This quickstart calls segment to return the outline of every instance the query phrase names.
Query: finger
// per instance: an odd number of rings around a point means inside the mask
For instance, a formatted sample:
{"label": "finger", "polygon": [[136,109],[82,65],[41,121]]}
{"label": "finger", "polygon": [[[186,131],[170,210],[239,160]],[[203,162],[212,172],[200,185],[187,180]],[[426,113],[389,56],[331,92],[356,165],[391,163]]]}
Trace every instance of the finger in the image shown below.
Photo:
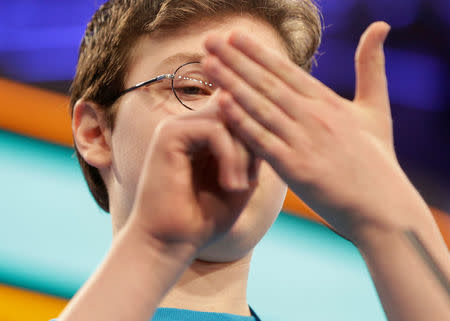
{"label": "finger", "polygon": [[246,148],[241,140],[236,137],[233,137],[234,143],[235,145],[237,162],[239,169],[240,181],[243,185],[246,184],[248,185],[250,180],[249,173],[249,168],[250,168],[253,161],[254,157],[250,151]]}
{"label": "finger", "polygon": [[243,175],[245,176],[240,179],[244,182],[253,185],[257,181],[259,172],[260,165],[262,160],[255,155],[250,149],[245,146],[241,139],[237,138],[238,137],[233,137],[235,142],[236,149],[240,157],[240,173],[242,174],[247,173],[247,175]]}
{"label": "finger", "polygon": [[[234,134],[244,141],[247,146],[259,157],[268,161],[275,169],[280,168],[279,159],[286,158],[289,153],[290,148],[287,144],[258,123],[243,110],[230,94],[224,93],[219,101],[219,105],[226,119],[226,123]],[[254,171],[258,171],[256,167]]]}
{"label": "finger", "polygon": [[168,122],[166,126],[170,126],[170,129],[166,129],[165,133],[173,133],[177,136],[174,140],[170,135],[166,134],[165,140],[168,144],[171,141],[180,142],[181,146],[176,146],[176,150],[180,150],[187,155],[191,154],[193,150],[206,146],[217,161],[218,165],[218,176],[220,186],[226,190],[235,191],[248,189],[248,183],[242,182],[240,178],[247,174],[245,168],[240,164],[241,162],[235,143],[230,133],[221,122],[208,119],[184,119],[180,117],[174,121]]}
{"label": "finger", "polygon": [[219,58],[222,63],[229,68],[254,89],[273,103],[278,106],[291,118],[296,120],[301,118],[302,110],[301,105],[289,103],[297,99],[298,93],[274,74],[255,62],[238,50],[231,46],[220,36],[210,35],[205,43],[205,48],[216,57]]}
{"label": "finger", "polygon": [[297,65],[285,55],[278,52],[246,35],[243,31],[236,30],[230,33],[229,43],[248,57],[281,79],[296,91],[307,97],[313,98],[324,97],[334,97],[336,94],[330,89]]}
{"label": "finger", "polygon": [[391,26],[384,22],[377,22],[370,25],[361,38],[355,55],[356,83],[356,91],[355,100],[362,102],[367,106],[384,108],[389,107],[389,101],[385,68],[385,57],[383,49],[383,45]]}
{"label": "finger", "polygon": [[253,158],[249,168],[249,182],[253,184],[254,183],[256,182],[258,178],[259,172],[260,166],[261,168],[262,159],[257,157],[253,155]]}
{"label": "finger", "polygon": [[204,108],[199,109],[194,112],[188,113],[183,114],[183,119],[190,119],[195,120],[200,118],[207,119],[216,120],[220,120],[220,110],[218,107],[218,99],[220,96],[222,91],[221,88],[217,88],[214,92],[208,99]]}
{"label": "finger", "polygon": [[248,114],[269,131],[283,140],[289,143],[294,139],[293,135],[296,131],[297,124],[276,106],[265,97],[253,89],[248,84],[232,71],[222,64],[218,58],[210,55],[203,60],[204,69],[210,79],[219,85],[218,86],[230,93],[239,105],[246,110]]}
{"label": "finger", "polygon": [[[236,165],[235,172],[239,179],[241,186],[247,186],[252,181],[256,180],[256,173],[259,167],[255,163],[255,155],[245,147],[241,140],[236,137],[232,136],[232,138],[235,148],[235,155]],[[186,118],[198,119],[198,117],[204,117],[210,119],[224,121],[219,107],[218,106],[218,100],[222,96],[222,91],[219,87],[209,99],[207,108],[204,108],[195,113],[186,114]]]}
{"label": "finger", "polygon": [[[246,148],[240,140],[232,136],[231,138],[233,142],[235,151],[232,156],[234,159],[234,161],[227,161],[229,165],[234,163],[234,174],[239,182],[241,186],[245,186],[249,185],[249,181],[250,177],[247,175],[248,169],[254,157],[250,151]],[[208,106],[194,113],[190,113],[183,115],[184,119],[198,120],[200,116],[203,119],[209,119],[215,121],[219,121],[223,122],[221,115],[220,109],[218,106],[218,100],[221,96],[222,91],[219,87],[211,97],[208,102]]]}

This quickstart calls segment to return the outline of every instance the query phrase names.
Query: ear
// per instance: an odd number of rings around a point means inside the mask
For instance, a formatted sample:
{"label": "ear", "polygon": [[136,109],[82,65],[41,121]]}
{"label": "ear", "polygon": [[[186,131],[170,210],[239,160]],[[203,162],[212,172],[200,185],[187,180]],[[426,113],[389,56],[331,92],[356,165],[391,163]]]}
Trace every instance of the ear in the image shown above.
{"label": "ear", "polygon": [[74,107],[72,123],[72,129],[74,137],[74,142],[83,159],[90,165],[99,169],[108,168],[111,164],[112,157],[111,154],[111,129],[106,126],[105,114],[97,104],[91,102],[79,100]]}

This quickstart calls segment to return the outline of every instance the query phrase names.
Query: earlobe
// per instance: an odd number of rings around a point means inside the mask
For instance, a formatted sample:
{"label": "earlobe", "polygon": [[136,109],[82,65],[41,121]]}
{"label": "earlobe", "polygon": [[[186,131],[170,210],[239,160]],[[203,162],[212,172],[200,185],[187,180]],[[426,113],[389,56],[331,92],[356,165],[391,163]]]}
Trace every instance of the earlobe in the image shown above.
{"label": "earlobe", "polygon": [[105,114],[97,104],[87,101],[79,100],[74,107],[72,123],[72,129],[74,138],[74,142],[79,152],[85,161],[90,165],[99,169],[110,167],[111,161],[111,129],[106,127]]}

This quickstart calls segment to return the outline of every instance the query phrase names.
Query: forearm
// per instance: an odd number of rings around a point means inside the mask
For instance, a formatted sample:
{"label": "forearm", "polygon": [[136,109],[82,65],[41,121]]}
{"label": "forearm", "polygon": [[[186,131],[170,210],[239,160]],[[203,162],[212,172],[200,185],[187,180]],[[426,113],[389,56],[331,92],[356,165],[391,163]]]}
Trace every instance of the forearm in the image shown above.
{"label": "forearm", "polygon": [[154,246],[149,246],[148,240],[144,240],[130,231],[121,231],[115,240],[105,260],[94,274],[75,295],[60,316],[58,321],[96,321],[100,320],[117,321],[127,320],[132,321],[149,321],[164,296],[189,264],[193,253],[191,249],[180,246],[164,247],[155,242]]}
{"label": "forearm", "polygon": [[[358,247],[365,260],[377,290],[379,296],[389,321],[435,321],[447,320],[450,316],[450,298],[445,288],[404,233],[405,230],[370,227],[361,232],[359,243]],[[450,259],[448,251],[435,223],[427,213],[423,213],[425,219],[419,224],[412,224],[411,228],[417,235],[448,281],[450,278]]]}

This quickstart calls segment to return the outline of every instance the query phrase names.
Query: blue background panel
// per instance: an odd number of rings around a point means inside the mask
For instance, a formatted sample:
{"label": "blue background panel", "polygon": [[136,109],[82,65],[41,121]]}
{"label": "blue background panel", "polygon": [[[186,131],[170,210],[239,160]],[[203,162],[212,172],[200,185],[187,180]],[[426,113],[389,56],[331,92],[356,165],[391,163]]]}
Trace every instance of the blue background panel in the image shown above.
{"label": "blue background panel", "polygon": [[[0,282],[46,293],[70,298],[94,271],[109,249],[112,238],[110,217],[97,207],[89,193],[76,160],[71,149],[58,146],[0,131],[0,176],[2,180],[0,187]],[[382,321],[386,319],[363,259],[355,247],[326,228],[314,223],[282,212],[274,225],[255,250],[250,276],[248,294],[250,303],[264,319],[269,321],[284,320],[351,320]]]}
{"label": "blue background panel", "polygon": [[111,240],[110,218],[97,207],[91,198],[71,149],[49,144],[0,131],[0,176],[2,180],[0,187],[0,215],[2,223],[0,227],[0,282],[7,283],[69,298],[93,270],[96,264],[106,252]]}
{"label": "blue background panel", "polygon": [[[388,79],[394,122],[396,148],[400,162],[429,204],[449,211],[448,192],[450,188],[449,120],[450,116],[448,71],[450,48],[450,0],[319,0],[324,18],[324,36],[314,75],[344,97],[352,99],[355,85],[353,58],[360,35],[369,24],[376,20],[386,20],[393,28],[385,44]],[[0,131],[0,282],[70,298],[101,262],[111,243],[111,218],[97,207],[89,193],[72,150]],[[282,213],[255,251],[249,285],[249,301],[265,320],[386,320],[365,264],[356,248],[327,229],[314,223]],[[58,0],[0,1],[0,76],[65,92],[75,72],[78,49],[86,24],[103,0],[62,1]]]}

